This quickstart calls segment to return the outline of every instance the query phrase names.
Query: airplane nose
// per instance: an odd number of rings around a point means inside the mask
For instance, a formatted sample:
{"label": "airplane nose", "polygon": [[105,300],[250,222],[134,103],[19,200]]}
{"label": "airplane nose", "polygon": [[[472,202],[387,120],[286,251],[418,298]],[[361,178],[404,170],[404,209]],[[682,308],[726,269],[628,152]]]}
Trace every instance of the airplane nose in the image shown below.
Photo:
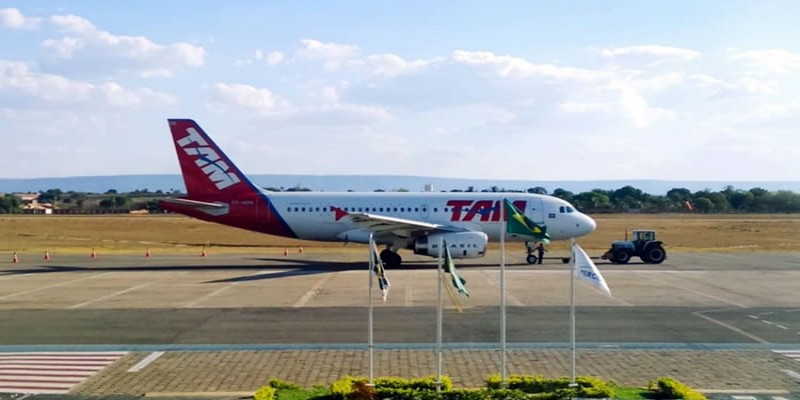
{"label": "airplane nose", "polygon": [[585,230],[584,235],[591,233],[596,229],[596,222],[592,218],[587,215],[583,214],[584,220],[582,224],[582,226]]}

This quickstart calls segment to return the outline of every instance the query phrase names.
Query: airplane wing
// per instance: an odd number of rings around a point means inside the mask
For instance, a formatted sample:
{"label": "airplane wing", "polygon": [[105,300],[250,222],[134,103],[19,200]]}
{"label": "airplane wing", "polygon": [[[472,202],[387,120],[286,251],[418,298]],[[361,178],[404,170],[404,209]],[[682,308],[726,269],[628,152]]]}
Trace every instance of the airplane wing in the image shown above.
{"label": "airplane wing", "polygon": [[361,229],[379,235],[392,234],[401,237],[409,237],[422,232],[439,231],[459,231],[463,229],[445,225],[425,222],[411,219],[392,217],[368,213],[349,213],[336,207],[332,207],[337,216],[337,220],[346,219],[352,222]]}
{"label": "airplane wing", "polygon": [[213,215],[220,215],[227,214],[229,210],[228,204],[222,203],[215,203],[199,201],[181,198],[175,198],[171,197],[160,200],[165,203],[169,203],[195,209]]}

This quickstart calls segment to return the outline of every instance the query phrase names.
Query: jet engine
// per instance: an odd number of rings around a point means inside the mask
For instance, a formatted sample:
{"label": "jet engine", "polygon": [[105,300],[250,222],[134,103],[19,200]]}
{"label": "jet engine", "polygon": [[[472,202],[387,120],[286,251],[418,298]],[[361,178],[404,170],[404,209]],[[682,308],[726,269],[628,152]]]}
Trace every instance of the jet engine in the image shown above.
{"label": "jet engine", "polygon": [[415,239],[413,246],[413,250],[415,254],[438,257],[441,250],[440,245],[442,238],[449,248],[451,256],[456,259],[484,257],[488,240],[488,236],[482,232],[470,231],[468,232],[437,233]]}

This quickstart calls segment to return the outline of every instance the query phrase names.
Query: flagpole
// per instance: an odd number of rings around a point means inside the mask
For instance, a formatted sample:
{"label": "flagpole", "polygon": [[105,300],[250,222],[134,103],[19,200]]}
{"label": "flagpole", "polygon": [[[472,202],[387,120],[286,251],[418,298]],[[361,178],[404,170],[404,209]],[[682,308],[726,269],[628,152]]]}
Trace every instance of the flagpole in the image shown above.
{"label": "flagpole", "polygon": [[437,328],[436,337],[437,363],[436,386],[437,392],[441,390],[442,383],[441,379],[442,373],[442,331],[443,309],[443,298],[442,294],[443,278],[443,266],[444,240],[440,236],[439,245],[438,270],[437,301]]}
{"label": "flagpole", "polygon": [[501,314],[501,329],[500,334],[501,338],[501,388],[505,388],[507,384],[506,357],[506,305],[505,282],[505,265],[506,261],[505,256],[505,238],[507,226],[507,215],[506,211],[505,198],[501,198],[501,229],[500,240],[501,254],[500,277],[500,288],[501,296],[500,300]]}
{"label": "flagpole", "polygon": [[571,376],[570,385],[571,387],[576,385],[576,335],[575,302],[575,279],[577,264],[575,252],[575,247],[576,241],[573,237],[571,249],[572,261],[570,287],[571,299],[570,306],[571,328]]}
{"label": "flagpole", "polygon": [[369,233],[369,269],[368,276],[369,280],[368,287],[368,341],[369,363],[369,379],[368,384],[373,386],[374,349],[373,324],[373,301],[372,297],[373,281],[372,275],[375,267],[375,245],[373,237],[373,233]]}

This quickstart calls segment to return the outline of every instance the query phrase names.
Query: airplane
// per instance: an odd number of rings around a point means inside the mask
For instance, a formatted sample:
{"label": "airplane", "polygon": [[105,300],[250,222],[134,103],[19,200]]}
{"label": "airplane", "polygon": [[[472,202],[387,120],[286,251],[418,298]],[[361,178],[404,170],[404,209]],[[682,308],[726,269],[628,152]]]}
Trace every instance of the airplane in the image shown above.
{"label": "airplane", "polygon": [[[596,229],[595,221],[564,200],[546,195],[522,193],[450,192],[271,192],[259,188],[242,173],[193,119],[167,119],[169,124],[187,192],[187,196],[162,199],[162,208],[202,220],[272,235],[315,241],[368,243],[371,233],[376,244],[385,246],[379,257],[389,268],[401,265],[402,259],[397,250],[408,249],[419,255],[438,257],[440,240],[446,242],[453,258],[476,258],[485,256],[487,243],[499,241],[503,225],[501,221],[503,200],[507,200],[528,218],[545,229],[551,240],[564,240],[587,235]],[[505,239],[511,242],[537,241],[531,236],[507,233]],[[532,264],[530,252],[528,262]]]}

